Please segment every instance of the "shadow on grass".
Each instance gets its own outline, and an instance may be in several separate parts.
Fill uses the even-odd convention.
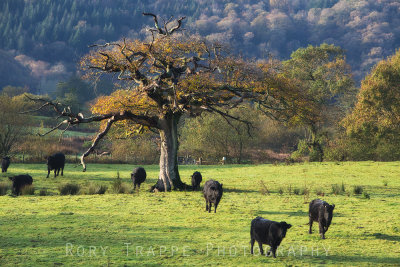
[[[308,217],[308,212],[304,212],[304,211],[299,210],[297,211],[259,211],[258,214],[267,215],[280,215],[295,216]]]
[[[397,257],[385,257],[379,258],[381,257],[365,256],[360,256],[362,255],[356,256],[340,256],[330,255],[330,256],[326,258],[328,259],[336,263],[336,264],[341,263],[349,264],[353,266],[357,266],[357,263],[368,263],[368,265],[379,264],[391,264],[398,265],[399,263],[399,258]]]
[[[260,191],[254,190],[243,189],[231,188],[223,188],[225,194],[225,192],[241,193],[255,193]]]
[[[394,241],[400,242],[400,236],[392,236],[384,234],[379,233],[375,233],[371,235],[378,239]],[[400,263],[400,258],[398,262]]]

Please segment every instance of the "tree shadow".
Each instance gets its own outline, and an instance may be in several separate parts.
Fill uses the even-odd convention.
[[[373,234],[372,235],[372,236],[378,239],[393,241],[400,242],[400,236],[393,236],[379,233],[375,233]]]
[[[368,265],[379,264],[391,264],[398,265],[399,263],[399,258],[397,257],[385,257],[379,258],[381,257],[365,256],[351,256],[333,255],[329,255],[327,258],[338,264],[339,263],[346,263],[351,265],[356,266],[361,263],[367,263]]]
[[[299,211],[261,211],[257,212],[260,214],[269,215],[286,215],[292,217],[290,216],[295,216],[308,217],[308,212],[305,212],[301,210],[297,210]]]
[[[256,193],[260,191],[254,190],[243,189],[231,188],[223,188],[224,194],[225,192],[234,193]]]

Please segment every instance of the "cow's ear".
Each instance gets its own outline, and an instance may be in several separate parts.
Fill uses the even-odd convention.
[[[223,185],[221,182],[221,189]]]
[[[336,205],[332,204],[332,210],[336,207],[334,206]]]
[[[293,226],[291,224],[287,224],[287,229],[289,229]]]

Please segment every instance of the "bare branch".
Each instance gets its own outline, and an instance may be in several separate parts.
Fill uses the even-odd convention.
[[[159,34],[166,35],[166,34],[160,27],[158,22],[157,17],[155,14],[151,13],[147,13],[143,12],[142,14],[145,16],[152,16],[155,22],[155,26]]]
[[[185,16],[180,18],[177,20],[178,25],[174,27],[170,30],[169,30],[168,34],[171,35],[177,30],[180,29],[180,28],[182,24],[182,19],[183,21],[186,17]]]
[[[84,158],[88,156],[95,148],[101,139],[107,134],[110,129],[112,125],[116,120],[114,116],[108,120],[108,121],[106,126],[104,130],[99,133],[96,137],[90,148],[81,156],[81,163],[83,167],[83,170],[85,173],[86,169],[86,165],[84,161]]]
[[[64,124],[66,123],[66,120],[65,120],[61,122],[56,126],[54,127],[50,130],[43,134],[38,133],[39,136],[44,136],[58,129]]]

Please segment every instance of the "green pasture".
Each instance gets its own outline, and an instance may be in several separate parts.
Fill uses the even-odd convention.
[[[0,266],[127,266],[190,265],[211,266],[219,265],[232,266],[259,266],[263,264],[296,266],[305,265],[334,265],[355,266],[366,265],[399,266],[400,260],[400,162],[345,162],[341,163],[312,163],[287,165],[254,165],[180,166],[180,173],[183,181],[190,184],[190,175],[196,170],[202,173],[204,181],[212,178],[222,182],[225,191],[216,214],[205,212],[205,202],[200,192],[149,193],[148,188],[155,183],[158,175],[158,166],[144,166],[149,176],[138,193],[120,194],[111,193],[111,185],[119,171],[121,179],[131,187],[130,174],[135,165],[115,165],[89,164],[86,172],[71,164],[67,164],[64,176],[47,178],[46,164],[11,164],[8,175],[0,174],[0,182],[8,181],[7,176],[28,173],[32,175],[36,192],[34,196],[0,196]],[[249,232],[251,220],[257,216],[278,221],[285,221],[293,225],[281,245],[277,258],[250,255]],[[317,197],[336,205],[332,224],[323,241],[318,234],[318,227],[314,223],[314,234],[308,234],[308,202]],[[83,194],[72,196],[59,196],[58,186],[67,182],[81,184]],[[85,190],[91,183],[107,185],[109,189],[104,195],[84,195]],[[353,186],[361,186],[366,194],[354,195]],[[332,184],[342,188],[342,183],[345,190],[335,195],[332,191]],[[40,189],[46,189],[49,196],[39,196]]]

